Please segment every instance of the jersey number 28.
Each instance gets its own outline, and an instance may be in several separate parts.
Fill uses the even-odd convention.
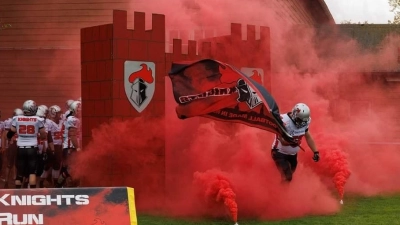
[[[18,133],[21,134],[35,134],[35,126],[33,125],[20,125],[19,128]]]

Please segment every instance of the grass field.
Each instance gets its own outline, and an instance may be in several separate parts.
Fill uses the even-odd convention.
[[[242,220],[238,221],[239,225],[318,225],[377,225],[400,224],[400,194],[395,195],[370,197],[347,197],[341,211],[334,215],[324,216],[312,216],[288,220],[272,221]],[[216,220],[201,220],[181,219],[177,219],[165,217],[160,217],[138,214],[138,225],[209,225],[233,225],[234,223],[226,219]],[[239,215],[240,213],[240,205],[239,207]]]

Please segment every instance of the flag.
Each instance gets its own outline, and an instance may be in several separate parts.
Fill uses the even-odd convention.
[[[281,119],[278,106],[273,98],[267,90],[260,84],[248,77],[232,65],[211,59],[204,59],[202,60],[189,62],[185,61],[181,62],[173,62],[169,74],[172,84],[174,98],[177,103],[176,111],[178,118],[183,119],[199,116],[205,117],[221,121],[241,123],[250,126],[265,130],[282,136],[286,141],[293,142],[292,136],[286,132]]]

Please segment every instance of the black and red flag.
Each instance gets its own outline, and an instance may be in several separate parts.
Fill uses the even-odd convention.
[[[248,77],[235,67],[226,63],[210,59],[203,59],[203,60],[188,62],[173,62],[169,76],[172,82],[174,99],[178,104],[176,111],[178,118],[183,119],[197,116],[201,116],[217,120],[228,122],[235,122],[258,128],[280,135],[287,141],[292,142],[292,136],[287,133],[284,127],[280,117],[279,109],[274,99],[264,87]]]

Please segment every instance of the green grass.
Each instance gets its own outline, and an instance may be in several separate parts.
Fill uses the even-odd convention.
[[[381,225],[391,224],[390,225],[400,224],[400,194],[396,195],[369,197],[347,197],[342,207],[341,211],[333,215],[323,216],[311,216],[287,220],[271,221],[243,220],[239,220],[239,225],[323,225]],[[215,220],[205,219],[204,220],[180,219],[156,216],[144,215],[138,214],[138,225],[157,225],[161,224],[166,225],[233,225],[233,222],[226,219]]]

